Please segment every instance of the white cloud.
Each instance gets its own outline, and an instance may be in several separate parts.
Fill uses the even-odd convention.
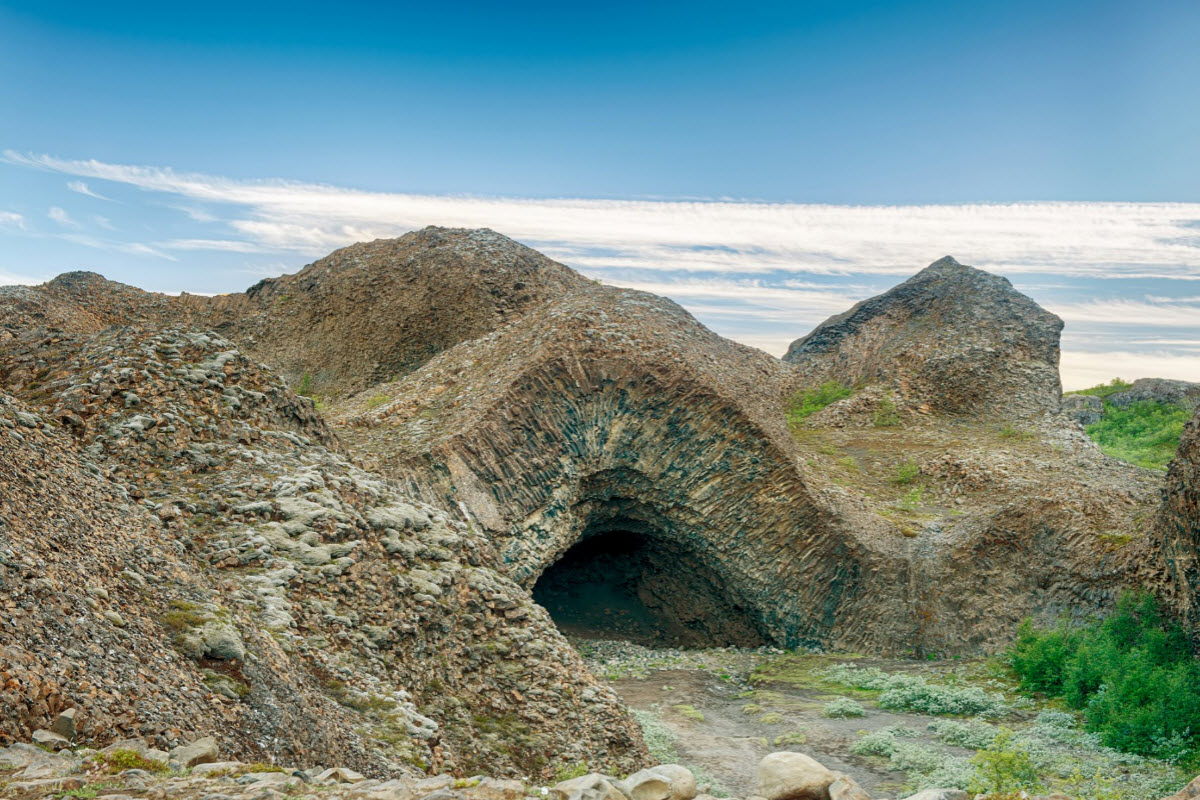
[[[1167,378],[1200,382],[1200,356],[1182,356],[1160,352],[1083,352],[1063,350],[1060,367],[1064,389],[1068,391],[1091,387],[1118,377],[1129,380],[1146,377]]]
[[[63,208],[57,206],[53,206],[48,209],[47,217],[63,227],[74,228],[80,228],[79,223],[72,218]]]
[[[94,198],[111,202],[112,198],[107,197],[97,193],[90,189],[86,183],[81,181],[70,181],[66,184],[68,189],[79,194]]]
[[[33,285],[45,282],[46,278],[16,273],[0,268],[0,286],[7,285]]]
[[[941,206],[845,206],[727,202],[491,198],[370,192],[325,185],[281,180],[248,181],[156,168],[4,152],[8,162],[99,180],[112,181],[197,202],[242,207],[241,216],[230,221],[234,229],[264,247],[315,255],[364,239],[395,235],[430,224],[494,228],[580,267],[625,266],[663,270],[758,273],[773,269],[823,274],[907,274],[949,252],[965,262],[1007,274],[1045,273],[1076,276],[1200,278],[1200,251],[1187,235],[1200,215],[1200,204],[1140,203],[1037,203]]]
[[[261,252],[264,248],[252,242],[225,240],[199,239],[176,239],[159,243],[160,247],[170,250],[205,251],[217,251],[247,253],[254,253]]]
[[[112,223],[110,219],[101,215],[93,215],[92,219],[98,226],[106,230],[112,231],[116,231],[117,229]]]
[[[14,212],[0,211],[0,229],[5,228],[10,228],[20,230],[25,230],[25,219],[23,215]]]
[[[103,240],[81,234],[58,234],[56,238],[90,248],[133,255],[154,257],[176,262],[177,258],[154,247],[143,243],[131,242],[116,242]]]
[[[1108,325],[1126,325],[1160,327],[1189,327],[1200,328],[1200,305],[1190,305],[1185,302],[1149,302],[1130,300],[1100,300],[1064,304],[1046,303],[1047,309],[1058,315],[1066,322],[1102,323]]]

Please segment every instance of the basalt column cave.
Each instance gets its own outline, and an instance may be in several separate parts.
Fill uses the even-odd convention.
[[[718,576],[692,553],[658,536],[626,530],[610,530],[584,538],[544,571],[533,588],[533,599],[544,607],[564,633],[586,639],[623,639],[650,646],[718,647],[731,645],[755,647],[768,643],[749,612],[730,597]]]

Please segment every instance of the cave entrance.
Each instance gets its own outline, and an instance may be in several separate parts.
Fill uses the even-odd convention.
[[[691,553],[657,537],[629,531],[613,530],[586,538],[567,551],[558,561],[546,569],[533,588],[533,595],[565,634],[587,639],[623,639],[647,646],[698,647],[740,646],[757,647],[767,643],[749,610],[732,601],[716,574]]]

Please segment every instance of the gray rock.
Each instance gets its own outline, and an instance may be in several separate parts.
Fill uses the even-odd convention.
[[[32,739],[33,743],[42,747],[52,749],[56,751],[69,748],[70,742],[68,739],[61,735],[48,730],[36,730],[32,735]]]
[[[1200,406],[1200,384],[1178,380],[1151,378],[1142,378],[1134,381],[1129,389],[1109,395],[1108,401],[1113,405],[1119,407],[1126,407],[1135,403],[1148,401],[1179,404],[1189,410],[1193,410]]]
[[[51,731],[73,742],[76,737],[76,723],[77,709],[67,709],[60,713],[51,727]]]
[[[928,789],[904,799],[907,800],[971,800],[967,792],[956,789]]]
[[[559,783],[550,789],[549,797],[553,800],[625,800],[626,795],[604,776],[597,773],[592,773],[584,776]]]
[[[1084,427],[1094,424],[1100,420],[1103,415],[1103,403],[1100,397],[1089,395],[1063,395],[1061,404],[1062,413],[1073,419]]]
[[[365,777],[356,771],[341,767],[327,769],[314,777],[317,782],[326,783],[337,783],[350,784],[359,783],[365,780]]]
[[[219,754],[218,745],[214,737],[203,737],[189,744],[176,747],[170,751],[170,760],[189,768],[201,764],[213,763],[217,761]]]
[[[768,755],[761,760],[758,766],[758,794],[769,800],[829,800],[829,787],[834,781],[836,776],[817,761],[801,753],[789,752],[776,752]]]
[[[850,776],[840,773],[828,788],[830,800],[871,800],[870,795]]]

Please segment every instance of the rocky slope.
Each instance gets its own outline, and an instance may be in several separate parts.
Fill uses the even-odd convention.
[[[1138,581],[1134,557],[1157,500],[1155,475],[1105,457],[1059,413],[1058,334],[1062,323],[999,278],[943,258],[900,286],[829,321],[793,346],[785,363],[718,337],[669,300],[597,285],[491,231],[427,230],[392,241],[346,248],[300,272],[224,298],[166,298],[74,274],[37,288],[0,291],[0,326],[22,342],[5,381],[64,421],[135,492],[163,491],[183,510],[209,485],[196,485],[191,463],[204,459],[170,419],[138,423],[159,446],[148,461],[81,412],[101,401],[61,384],[107,350],[57,355],[56,339],[34,331],[86,331],[106,349],[122,346],[119,333],[94,331],[108,323],[211,323],[298,382],[339,390],[400,373],[349,398],[328,398],[338,437],[362,465],[381,471],[450,524],[474,526],[466,540],[498,552],[494,567],[526,590],[583,543],[631,534],[640,561],[627,577],[639,601],[675,628],[715,642],[767,642],[915,654],[973,652],[1003,645],[1021,617],[1102,610],[1122,587]],[[309,558],[306,547],[338,546],[331,563],[376,540],[333,526],[316,539],[289,545],[280,536],[309,536],[283,509],[231,501],[207,515],[223,531],[217,563],[233,565],[250,553]],[[279,426],[328,453],[337,446],[309,406],[284,393],[276,401],[301,404],[277,419],[234,424],[261,404],[193,370],[160,365],[175,381],[212,389],[205,425],[259,453],[277,453],[280,439],[254,434],[257,425]],[[802,420],[787,421],[795,393],[830,379],[854,386],[851,395]],[[278,505],[283,496],[252,478],[277,456],[255,455],[234,490]],[[141,339],[121,374],[136,383],[141,360],[165,357]],[[358,602],[375,608],[374,594],[352,594],[325,614],[339,619]],[[134,424],[136,401],[127,409],[117,393],[103,400]],[[514,588],[509,600],[530,609],[528,595]],[[405,563],[428,581],[429,563]],[[386,551],[391,533],[372,534]],[[237,525],[217,524],[233,508]],[[338,486],[351,466],[333,468]],[[551,630],[539,610],[526,616]],[[351,506],[368,521],[370,504]]]
[[[291,275],[262,281],[242,293],[213,297],[151,293],[106,280],[93,273],[67,273],[40,287],[0,288],[0,330],[42,329],[61,332],[95,332],[109,325],[148,324],[216,331],[238,342],[248,354],[271,364],[295,386],[307,377],[308,389],[315,393],[344,392],[403,375],[446,348],[487,333],[517,319],[527,311],[588,282],[577,273],[490,230],[467,230],[430,227],[393,240],[380,240],[345,247]]]
[[[611,690],[597,683],[528,595],[497,572],[494,550],[459,518],[408,499],[387,481],[351,466],[311,403],[286,389],[272,373],[214,334],[128,328],[53,338],[30,330],[7,340],[0,352],[0,384],[30,406],[7,400],[3,417],[3,527],[3,631],[5,699],[21,712],[0,718],[0,737],[22,739],[67,704],[85,710],[98,727],[85,733],[91,742],[155,731],[165,748],[190,735],[223,731],[234,737],[233,755],[258,759],[284,757],[297,764],[340,763],[379,777],[432,770],[534,775],[583,761],[628,771],[645,760],[639,733]]]
[[[1056,411],[1061,393],[1058,370],[1059,340],[1063,322],[1014,289],[1006,279],[962,264],[947,255],[902,284],[825,321],[806,336],[792,343],[783,359],[796,367],[808,384],[834,379],[846,385],[887,384],[915,406],[925,404],[942,413],[1014,418]]]

